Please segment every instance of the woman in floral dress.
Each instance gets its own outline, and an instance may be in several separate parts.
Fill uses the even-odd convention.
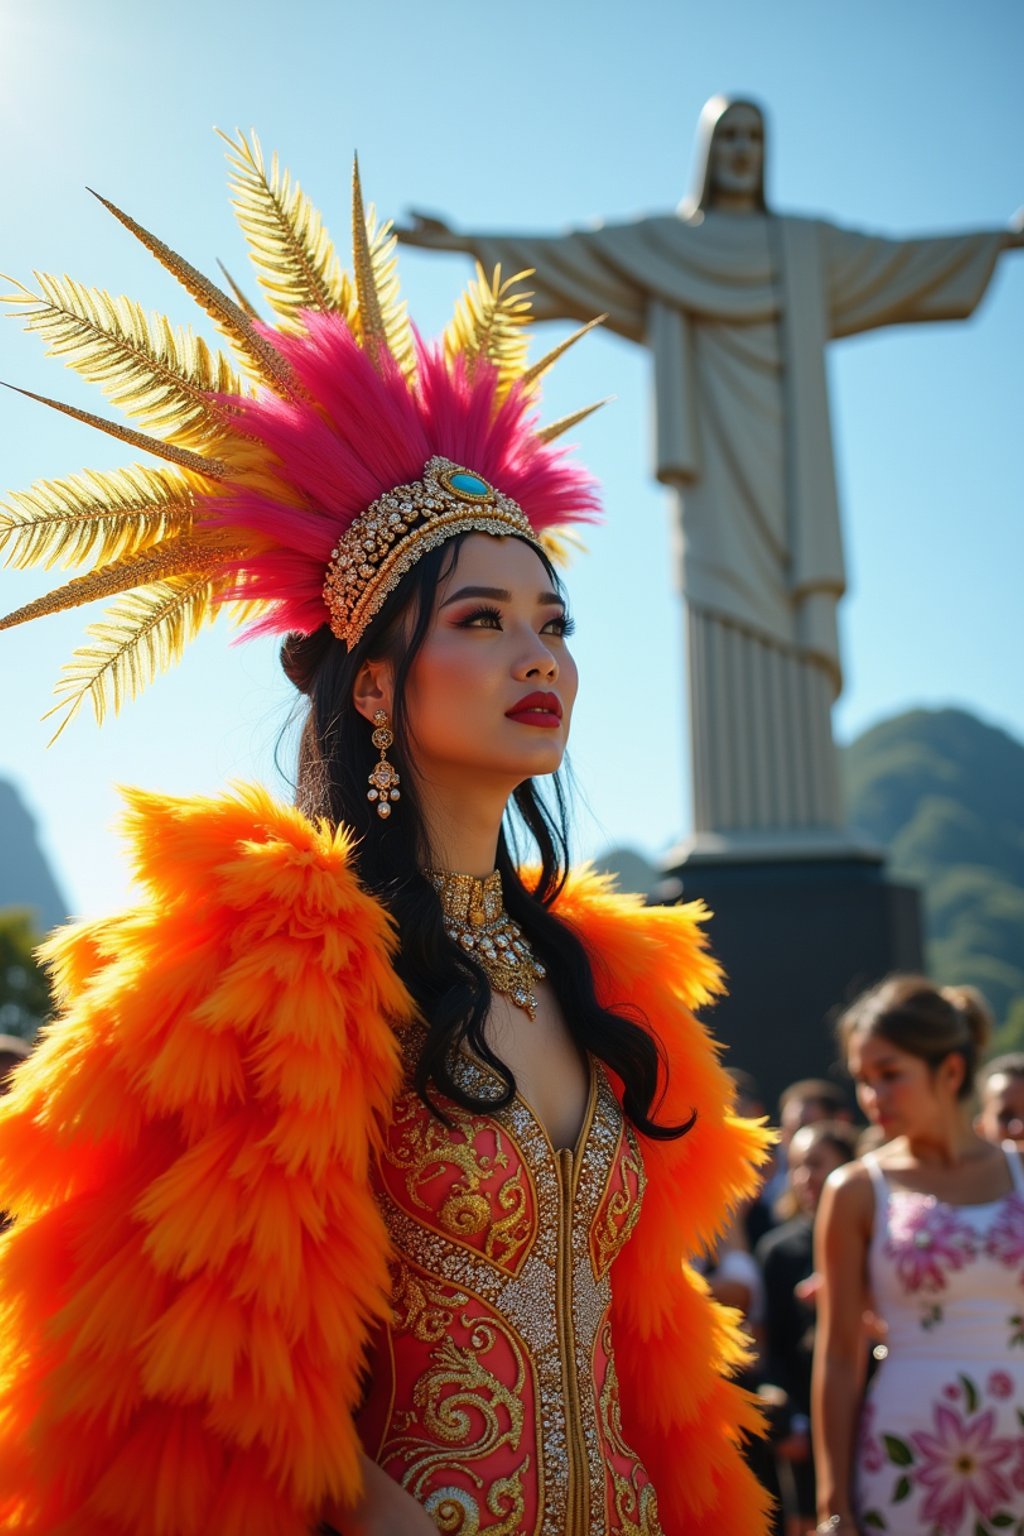
[[[900,1536],[1024,1536],[1024,1165],[1012,1142],[999,1149],[976,1136],[970,1117],[975,1063],[991,1024],[982,1000],[968,989],[936,989],[924,977],[896,976],[864,994],[841,1019],[840,1037],[862,1108],[887,1136],[881,1149],[834,1173],[826,1187],[817,1222],[817,1267],[823,1279],[815,1363],[814,1399],[819,1531],[845,1536],[881,1531]],[[869,1303],[887,1326],[887,1357],[862,1397],[863,1314]]]

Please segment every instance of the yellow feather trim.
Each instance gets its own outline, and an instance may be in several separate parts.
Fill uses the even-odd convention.
[[[164,315],[148,314],[136,301],[82,285],[71,278],[36,272],[39,295],[17,282],[15,292],[0,296],[25,323],[25,329],[39,334],[47,343],[47,356],[59,357],[88,380],[99,385],[110,400],[148,429],[183,447],[203,450],[216,446],[225,433],[225,424],[211,404],[212,394],[247,394],[251,391],[223,353],[211,351],[205,342],[185,327],[175,328]]]
[[[87,471],[64,479],[39,481],[23,492],[11,492],[6,503],[0,503],[0,551],[6,551],[6,564],[21,568],[39,564],[48,568],[61,561],[67,566],[91,561],[97,566],[129,556],[191,526],[194,491],[185,476],[138,465],[105,472]]]
[[[411,383],[416,378],[415,350],[405,302],[401,300],[396,257],[397,237],[393,234],[391,220],[378,226],[375,206],[365,210],[357,158],[353,162],[352,209],[353,269],[357,302],[353,323],[354,332],[367,354],[378,368],[381,350],[388,351]]]
[[[443,339],[447,360],[451,363],[460,356],[464,359],[468,377],[471,381],[481,358],[498,368],[496,399],[500,403],[525,372],[528,347],[527,328],[531,317],[532,294],[518,285],[533,273],[530,268],[502,281],[500,265],[496,266],[489,281],[481,265],[477,262],[475,278],[460,297]]]
[[[302,331],[301,313],[306,309],[340,313],[351,326],[355,305],[350,281],[344,271],[318,211],[273,153],[268,171],[258,136],[252,131],[247,139],[240,131],[236,139],[216,130],[228,148],[234,211],[248,243],[259,282],[279,318],[280,328],[286,332]]]
[[[257,331],[243,308],[219,289],[190,263],[111,201],[94,191],[99,202],[153,254],[207,313],[235,351],[242,365],[253,379],[267,384],[283,397],[294,397],[299,391],[291,369],[270,342]]]
[[[206,568],[209,553],[190,551],[185,572],[152,580],[132,591],[125,592],[101,619],[86,629],[92,643],[78,647],[65,665],[53,690],[58,700],[42,717],[62,716],[51,745],[89,699],[99,725],[110,709],[117,715],[126,700],[134,699],[159,671],[178,661],[186,645],[206,624],[214,622],[221,606],[214,601],[218,584],[224,588],[226,581],[213,579]],[[95,581],[95,591],[76,594],[81,602],[102,595],[103,576],[79,578],[86,586]]]

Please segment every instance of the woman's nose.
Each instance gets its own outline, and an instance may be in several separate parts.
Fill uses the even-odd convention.
[[[553,680],[558,676],[559,667],[557,655],[539,640],[523,658],[521,674],[524,678],[540,676]]]

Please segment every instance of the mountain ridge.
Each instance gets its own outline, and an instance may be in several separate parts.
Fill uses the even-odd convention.
[[[27,910],[37,931],[43,933],[68,919],[68,906],[39,842],[36,821],[16,786],[8,780],[0,778],[0,909],[15,908]]]
[[[930,972],[941,984],[968,983],[980,988],[992,1006],[999,1028],[995,1047],[1005,1049],[1024,1047],[1024,745],[1006,731],[958,708],[917,709],[890,718],[864,732],[842,751],[841,761],[848,820],[856,829],[874,838],[888,851],[891,876],[917,884],[922,890]]]

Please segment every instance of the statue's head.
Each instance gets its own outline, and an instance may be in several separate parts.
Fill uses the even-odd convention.
[[[715,208],[743,213],[765,210],[765,120],[762,107],[747,99],[719,95],[708,101],[702,111],[698,126],[695,172],[692,192],[682,205],[681,212],[691,217]]]

